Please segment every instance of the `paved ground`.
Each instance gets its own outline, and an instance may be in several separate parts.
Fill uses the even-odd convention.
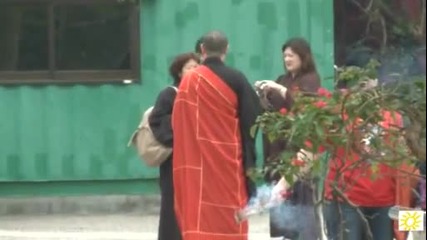
[[[156,231],[158,219],[156,216],[152,216],[132,214],[123,214],[119,215],[102,215],[72,216],[68,215],[40,216],[0,216],[0,240],[15,240],[19,239],[26,240],[109,240],[156,240]],[[268,240],[268,215],[254,216],[250,222],[250,240]]]
[[[157,240],[156,236],[158,217],[151,215],[121,214],[119,215],[83,215],[75,216],[67,215],[41,216],[0,216],[0,240]],[[268,233],[268,215],[261,215],[251,218],[250,223],[250,235],[249,240],[270,240]]]

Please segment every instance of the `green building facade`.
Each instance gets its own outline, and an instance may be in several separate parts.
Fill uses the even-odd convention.
[[[329,88],[332,84],[333,70],[334,31],[333,24],[333,0],[141,0],[138,5],[139,23],[139,46],[138,63],[140,67],[139,81],[130,84],[116,83],[105,83],[87,84],[83,81],[75,84],[4,84],[0,83],[0,196],[49,196],[108,194],[131,194],[150,193],[157,190],[157,170],[145,167],[138,158],[133,149],[126,147],[128,139],[138,122],[142,111],[153,104],[158,92],[172,82],[167,72],[170,61],[178,53],[193,50],[196,39],[209,30],[216,29],[226,32],[230,42],[230,52],[226,63],[243,71],[251,82],[261,79],[276,79],[283,71],[281,46],[288,38],[298,36],[304,37],[311,43],[318,69],[323,79],[323,85]]]

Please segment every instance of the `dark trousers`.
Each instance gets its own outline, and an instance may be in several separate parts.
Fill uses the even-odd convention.
[[[158,236],[158,240],[180,240],[182,239],[179,228],[177,222],[174,209],[174,199],[173,176],[172,163],[171,159],[169,159],[161,165],[160,170],[160,178],[161,200],[160,219],[159,223]]]
[[[364,240],[368,239],[366,234],[367,232],[365,225],[356,208],[349,206],[348,204],[332,202],[327,202],[324,206],[323,210],[328,240]],[[373,236],[373,240],[393,240],[393,226],[392,221],[388,214],[390,207],[358,207],[368,222],[371,231]],[[344,239],[339,239],[341,235]]]

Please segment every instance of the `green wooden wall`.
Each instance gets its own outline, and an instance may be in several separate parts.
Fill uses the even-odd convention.
[[[274,79],[283,72],[281,46],[290,37],[301,36],[310,41],[321,76],[325,79],[333,76],[333,0],[141,0],[141,84],[87,86],[83,85],[67,86],[20,86],[10,87],[0,86],[0,195],[57,195],[113,193],[130,193],[151,192],[156,186],[148,186],[146,182],[152,182],[157,175],[157,171],[143,166],[132,149],[126,148],[128,137],[138,122],[141,112],[153,103],[158,92],[172,81],[167,74],[167,66],[176,54],[193,49],[196,39],[205,32],[212,29],[220,29],[228,35],[230,42],[230,53],[227,59],[229,64],[243,71],[251,81],[262,79]],[[331,86],[331,80],[324,80],[324,86]]]

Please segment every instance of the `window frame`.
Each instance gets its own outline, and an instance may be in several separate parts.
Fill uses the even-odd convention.
[[[119,0],[2,0],[2,3],[14,3],[23,4],[46,3],[48,12],[48,68],[47,70],[27,71],[0,71],[0,85],[30,85],[51,84],[55,85],[60,84],[97,84],[120,83],[135,83],[140,82],[140,54],[140,0],[121,0],[129,5],[129,31],[130,68],[125,70],[55,70],[55,50],[54,15],[54,7],[57,5],[67,4],[78,5],[92,5],[110,3],[119,3]]]

